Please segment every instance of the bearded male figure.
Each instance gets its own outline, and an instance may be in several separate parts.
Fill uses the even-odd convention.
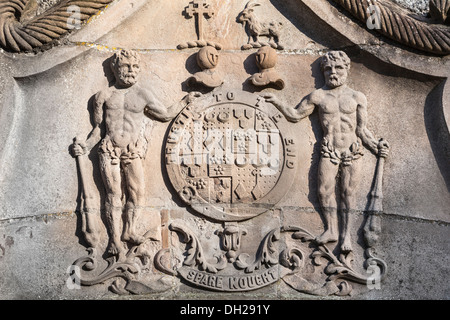
[[[108,253],[117,256],[119,260],[123,258],[125,253],[125,248],[122,241],[136,245],[143,243],[146,239],[145,235],[137,234],[136,225],[137,218],[140,216],[145,205],[145,187],[143,162],[146,153],[149,138],[147,117],[161,121],[168,121],[174,118],[178,112],[193,100],[200,93],[191,93],[180,102],[168,108],[161,105],[151,92],[137,84],[137,79],[140,69],[140,58],[137,52],[129,50],[122,50],[112,57],[111,66],[116,81],[114,85],[97,93],[94,98],[94,127],[86,142],[75,142],[72,147],[73,153],[77,157],[87,153],[101,140],[99,148],[99,159],[100,169],[106,192],[105,207],[105,213],[110,238]],[[124,207],[122,201],[122,186],[125,186],[126,202]],[[106,134],[101,138],[101,126],[104,122]]]
[[[318,194],[325,227],[325,231],[315,239],[320,244],[339,241],[338,211],[341,215],[341,252],[348,253],[352,251],[352,243],[350,234],[351,226],[350,211],[356,207],[355,192],[359,178],[361,150],[363,144],[374,154],[381,157],[387,157],[389,149],[388,143],[381,138],[378,142],[366,127],[367,119],[367,100],[364,94],[348,87],[346,83],[350,66],[350,60],[344,51],[331,51],[324,55],[321,62],[321,70],[323,71],[326,84],[321,88],[314,91],[309,95],[296,107],[285,106],[281,101],[271,94],[264,95],[267,101],[275,105],[286,117],[289,121],[296,122],[310,115],[317,107],[323,132],[321,155],[318,171]],[[339,177],[340,203],[338,208],[335,192],[336,188],[337,177]]]

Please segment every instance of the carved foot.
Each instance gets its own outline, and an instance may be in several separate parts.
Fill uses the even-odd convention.
[[[89,247],[93,247],[93,248],[97,247],[98,241],[99,243],[99,238],[97,234],[98,233],[87,233],[87,231],[84,235],[85,240]]]
[[[139,245],[143,243],[147,239],[143,236],[140,236],[133,232],[124,232],[122,236],[122,239],[123,241],[131,243],[135,245]]]
[[[253,49],[253,45],[251,44],[247,44],[243,45],[241,49],[244,50],[246,50]]]
[[[338,240],[338,236],[328,230],[327,230],[319,236],[315,238],[315,241],[319,244],[325,244],[331,242],[337,242]]]
[[[277,43],[273,41],[269,41],[267,44],[274,49],[277,49],[278,48],[278,44]]]
[[[107,253],[111,255],[111,256],[115,256],[117,257],[117,261],[121,261],[125,259],[125,249],[120,242],[120,244],[117,244],[113,241],[111,241],[107,250]]]
[[[349,253],[353,251],[353,250],[350,239],[348,238],[346,238],[341,246],[341,252],[344,253]]]

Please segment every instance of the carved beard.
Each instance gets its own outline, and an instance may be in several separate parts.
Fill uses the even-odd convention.
[[[124,71],[120,71],[119,69],[117,76],[121,83],[128,86],[134,85],[137,81],[137,73],[131,72],[131,73]]]
[[[335,88],[344,85],[346,82],[347,78],[346,76],[342,76],[332,75],[327,80],[327,85],[332,88]]]

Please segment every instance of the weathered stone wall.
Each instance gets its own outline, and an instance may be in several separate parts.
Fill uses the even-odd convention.
[[[416,13],[426,14],[429,10],[429,1],[425,0],[393,0],[397,3],[407,8]]]
[[[141,56],[139,84],[152,92],[165,107],[178,103],[192,89],[186,80],[200,70],[196,60],[197,48],[177,49],[178,45],[197,39],[195,18],[188,19],[182,14],[189,1],[181,0],[117,0],[51,49],[35,53],[13,53],[6,49],[0,52],[0,268],[0,298],[8,299],[116,299],[117,292],[127,294],[127,298],[167,299],[182,298],[316,299],[294,275],[274,279],[273,283],[256,290],[245,290],[235,293],[210,291],[181,278],[163,273],[153,259],[161,249],[171,250],[168,265],[181,266],[186,254],[182,234],[168,227],[180,221],[194,233],[209,261],[224,253],[221,231],[227,225],[196,211],[180,197],[166,168],[166,142],[174,122],[153,121],[151,137],[144,163],[145,203],[137,232],[151,231],[152,240],[147,249],[151,259],[139,270],[145,286],[134,282],[124,293],[124,276],[112,277],[99,284],[74,288],[69,276],[72,264],[86,253],[87,244],[83,238],[83,184],[77,162],[71,153],[73,138],[84,140],[93,127],[93,98],[96,93],[112,85],[114,78],[109,64],[111,56],[123,48],[137,50]],[[384,165],[383,188],[383,209],[380,214],[381,230],[374,252],[388,267],[379,288],[371,290],[364,281],[339,280],[336,285],[351,285],[352,295],[329,296],[346,290],[328,288],[320,295],[340,299],[449,299],[448,279],[450,154],[448,121],[449,93],[447,79],[450,70],[448,58],[418,51],[384,38],[352,18],[332,1],[283,0],[263,1],[254,9],[261,21],[281,22],[281,33],[275,69],[286,85],[282,89],[271,86],[255,87],[248,78],[261,71],[256,63],[257,49],[241,50],[248,40],[244,27],[235,20],[248,1],[208,0],[216,15],[203,21],[204,38],[220,44],[218,69],[223,75],[223,84],[212,93],[247,92],[256,96],[272,93],[285,104],[294,107],[310,93],[324,85],[324,76],[320,68],[320,59],[327,51],[344,50],[352,61],[347,86],[367,96],[368,128],[376,138],[384,138],[389,142],[390,152]],[[318,170],[323,132],[320,116],[317,111],[299,122],[285,122],[284,131],[292,132],[296,147],[295,170],[289,180],[291,185],[281,199],[262,214],[238,223],[240,230],[244,230],[238,253],[248,253],[250,262],[256,256],[263,240],[271,231],[290,226],[305,228],[314,236],[324,231],[318,195]],[[364,149],[359,186],[354,191],[356,203],[349,215],[352,222],[353,261],[351,270],[368,277],[366,248],[363,231],[369,212],[369,201],[377,159],[369,150]],[[89,155],[87,183],[95,187],[95,201],[100,211],[104,210],[105,193],[100,171],[96,146]],[[99,220],[98,271],[107,267],[108,224],[103,213]],[[281,232],[273,238],[276,257],[292,246],[307,251],[308,244],[292,237],[292,232]],[[306,254],[303,258],[308,281],[318,288],[324,272]],[[339,257],[338,249],[332,249],[332,257]]]

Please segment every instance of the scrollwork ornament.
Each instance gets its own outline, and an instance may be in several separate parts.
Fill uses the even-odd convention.
[[[172,254],[171,250],[167,248],[163,249],[162,249],[156,253],[154,260],[155,264],[155,267],[159,270],[169,275],[176,276],[177,274],[176,268],[175,266],[171,267],[169,262],[168,260]]]
[[[246,253],[243,253],[237,257],[235,264],[236,264],[237,268],[242,269],[247,273],[250,273],[261,268],[264,264],[267,268],[278,264],[278,257],[276,256],[277,250],[274,242],[278,241],[280,236],[278,228],[273,230],[266,235],[261,243],[256,255],[256,257],[254,261],[250,263],[247,262],[250,256]]]
[[[179,193],[180,198],[187,203],[190,203],[193,198],[195,197],[197,193],[195,189],[189,186],[185,186]]]
[[[326,282],[320,290],[310,291],[309,293],[322,295],[327,294],[343,295],[347,295],[351,293],[353,289],[349,281],[361,284],[367,284],[370,278],[356,271],[352,265],[353,259],[353,254],[342,255],[338,258],[325,244],[321,244],[316,241],[314,236],[310,232],[303,228],[291,226],[281,228],[282,232],[292,232],[291,238],[310,243],[314,251],[310,255],[313,265],[324,268],[323,272],[327,275]],[[366,250],[366,258],[364,265],[367,271],[370,266],[379,268],[379,282],[383,279],[387,270],[386,263],[382,260],[374,256],[373,247]],[[288,248],[281,254],[281,264],[285,267],[293,269],[295,265],[294,261],[298,263],[300,260],[298,258],[303,256],[300,250],[294,248],[290,249]],[[295,274],[295,270],[300,273],[300,268],[296,267],[290,275]],[[292,254],[294,253],[298,256],[296,257]],[[299,255],[299,250],[302,255]],[[329,284],[334,282],[334,285]]]
[[[141,246],[131,247],[123,261],[118,259],[117,256],[112,256],[106,259],[107,265],[102,271],[98,272],[101,266],[99,259],[96,255],[95,249],[89,248],[88,255],[77,259],[73,264],[74,267],[78,267],[80,270],[79,284],[83,286],[93,286],[98,284],[105,283],[109,280],[114,279],[109,288],[112,292],[120,295],[135,294],[160,293],[166,291],[172,287],[172,281],[165,276],[153,275],[144,279],[142,275],[144,269],[151,264],[151,257],[148,251]]]
[[[291,269],[293,274],[294,273],[299,272],[302,268],[304,264],[304,254],[300,249],[296,248],[293,248],[289,249],[284,249],[280,255],[280,264],[285,267]]]
[[[138,247],[134,247],[127,253],[125,261],[118,261],[117,257],[113,256],[107,259],[108,266],[97,275],[90,277],[85,277],[81,276],[80,280],[80,284],[86,286],[91,286],[102,283],[113,278],[120,277],[127,281],[131,280],[135,280],[137,274],[141,271],[142,262],[148,262],[148,256],[140,252]],[[88,255],[78,259],[72,264],[90,273],[95,273],[99,266],[98,259],[94,250],[88,250]]]
[[[169,227],[170,231],[175,231],[183,236],[182,241],[190,246],[186,253],[187,255],[183,263],[185,265],[191,267],[197,267],[201,270],[211,273],[216,273],[223,269],[227,266],[227,260],[225,256],[216,257],[218,263],[209,263],[199,240],[193,232],[182,222],[178,221],[174,221]]]

